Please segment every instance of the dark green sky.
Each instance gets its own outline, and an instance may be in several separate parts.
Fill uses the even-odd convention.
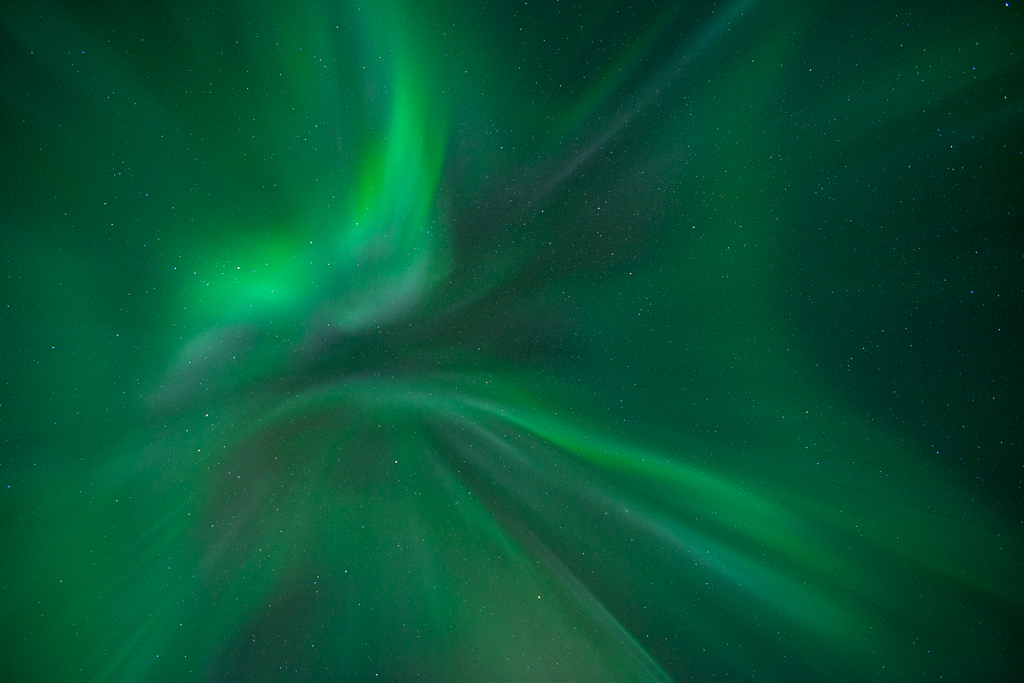
[[[26,3],[0,9],[0,679],[17,680],[720,680],[738,676],[764,681],[1009,680],[1024,666],[1021,430],[1024,117],[1021,10],[1008,3],[574,3],[520,3]]]

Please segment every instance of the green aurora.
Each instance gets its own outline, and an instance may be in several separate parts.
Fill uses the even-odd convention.
[[[1024,667],[1022,400],[1024,25],[1017,3],[517,2],[116,3],[10,2],[0,12],[0,286],[0,679],[7,681],[724,681],[1013,680]]]

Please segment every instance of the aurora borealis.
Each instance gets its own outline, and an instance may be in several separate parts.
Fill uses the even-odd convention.
[[[23,2],[0,10],[0,294],[0,679],[14,681],[723,681],[1014,680],[1024,668],[1022,388],[1024,25],[1016,3],[518,2],[381,2],[205,3]]]

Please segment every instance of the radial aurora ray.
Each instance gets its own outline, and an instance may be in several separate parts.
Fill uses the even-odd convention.
[[[1017,3],[517,2],[114,3],[8,2],[0,13],[0,276],[0,679],[12,681],[1012,681],[1024,667],[1021,399],[1024,27]]]

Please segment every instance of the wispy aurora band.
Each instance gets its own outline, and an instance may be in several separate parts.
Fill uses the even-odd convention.
[[[560,230],[571,230],[540,214],[559,209],[582,175],[611,166],[627,134],[674,151],[645,166],[667,176],[669,163],[691,158],[732,172],[727,151],[704,145],[700,155],[679,143],[677,131],[639,132],[638,118],[653,117],[670,91],[757,3],[733,3],[714,15],[682,47],[665,51],[652,69],[649,56],[683,8],[666,9],[551,128],[555,131],[528,163],[499,167],[492,186],[477,178],[496,153],[452,157],[471,135],[455,128],[469,85],[455,90],[413,9],[397,3],[346,10],[354,24],[341,27],[319,11],[287,24],[295,32],[282,67],[332,130],[319,143],[338,142],[337,166],[315,170],[331,181],[299,223],[278,228],[273,237],[194,245],[188,267],[197,275],[177,293],[176,320],[191,332],[140,408],[143,433],[95,472],[97,506],[63,532],[82,554],[86,542],[74,539],[96,520],[127,528],[93,582],[62,610],[87,635],[69,642],[88,678],[124,681],[201,672],[212,680],[233,676],[409,680],[686,680],[711,673],[756,673],[768,680],[859,680],[876,673],[876,661],[908,678],[930,669],[929,653],[908,646],[906,632],[938,638],[912,597],[940,600],[938,621],[1021,603],[1019,580],[1009,571],[1015,540],[994,541],[1001,525],[915,448],[872,424],[784,350],[788,341],[771,312],[773,285],[758,279],[775,256],[768,200],[754,197],[738,208],[724,198],[765,191],[735,174],[717,177],[723,215],[692,245],[689,280],[664,267],[690,236],[666,237],[650,261],[576,280],[567,275],[532,281],[535,265]],[[692,416],[658,414],[643,422],[618,418],[616,397],[578,389],[577,365],[519,361],[507,318],[538,336],[565,330],[595,340],[598,327],[653,350],[638,354],[640,381],[661,378],[659,363],[678,363],[688,354],[721,375],[719,410],[736,436],[693,436],[682,425]],[[666,293],[679,309],[733,311],[744,327],[709,322],[698,334],[671,320],[660,330],[640,326],[616,308],[621,292],[641,287]],[[697,130],[709,129],[722,111],[742,122],[759,88],[770,86],[750,76],[749,87],[694,92]],[[352,125],[331,101],[327,85],[365,66],[365,110]],[[322,71],[301,66],[298,48],[333,57],[332,26],[359,44],[360,54],[325,60]],[[752,47],[751,65],[789,50],[790,35],[775,35]],[[121,502],[130,494],[160,501],[124,520]],[[733,278],[700,291],[694,284],[707,272],[732,272]],[[727,245],[768,243],[761,251],[725,255]],[[829,473],[813,469],[824,456],[843,463]],[[650,389],[666,398],[684,388],[671,386]],[[494,231],[493,243],[465,234]],[[682,137],[701,150],[700,134]]]
[[[251,322],[254,314],[267,320],[275,316],[303,317],[314,313],[345,332],[357,332],[404,318],[446,275],[450,267],[443,218],[436,215],[436,201],[446,141],[444,104],[429,99],[430,77],[417,61],[412,41],[403,37],[401,10],[385,5],[360,11],[367,54],[387,54],[395,66],[374,85],[387,93],[385,130],[364,143],[364,157],[343,171],[355,181],[349,195],[340,197],[341,211],[325,212],[319,218],[325,225],[313,227],[317,240],[281,251],[251,255],[245,262],[241,283],[220,284],[222,291],[203,292],[196,303],[213,298],[205,307],[214,318]],[[321,35],[321,53],[330,53],[329,38]],[[275,265],[266,273],[272,259]]]

